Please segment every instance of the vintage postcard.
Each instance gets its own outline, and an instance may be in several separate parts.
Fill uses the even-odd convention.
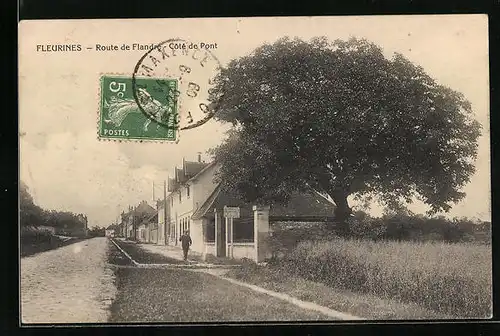
[[[19,25],[20,249],[20,324],[143,323],[382,320],[487,319],[492,317],[492,294],[488,34],[487,15],[416,15],[408,16],[355,16],[21,21]]]

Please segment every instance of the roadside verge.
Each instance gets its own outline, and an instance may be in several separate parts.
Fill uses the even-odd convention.
[[[245,283],[226,276],[224,274],[231,269],[236,270],[236,267],[229,267],[232,265],[211,265],[207,264],[203,265],[197,264],[148,264],[140,263],[130,256],[137,253],[137,251],[129,245],[127,249],[129,253],[128,253],[119,245],[124,243],[122,242],[118,243],[113,239],[111,239],[112,243],[138,268],[170,268],[168,267],[183,269],[187,271],[193,271],[206,273],[223,280],[252,290],[276,298],[294,305],[300,308],[320,313],[335,319],[344,320],[362,320],[363,318],[353,315],[345,313],[307,301],[298,299],[292,296],[286,294],[263,288],[254,284]],[[143,250],[139,252],[143,257],[147,258],[148,252]],[[215,271],[214,268],[225,268],[224,272]],[[159,257],[150,256],[151,259],[155,259]]]

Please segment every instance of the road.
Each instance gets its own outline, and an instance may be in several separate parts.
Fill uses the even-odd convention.
[[[21,315],[23,323],[55,323],[106,322],[109,318],[109,306],[116,292],[114,284],[114,271],[107,262],[109,243],[105,237],[99,237],[72,244],[53,250],[43,252],[33,256],[22,258],[20,263],[21,273]]]
[[[67,323],[90,322],[98,323],[109,322],[193,322],[226,321],[279,321],[302,320],[322,320],[333,319],[316,312],[300,308],[288,302],[249,289],[208,274],[182,269],[157,269],[132,267],[113,244],[105,238],[95,238],[21,259],[21,274],[22,319],[24,323]]]

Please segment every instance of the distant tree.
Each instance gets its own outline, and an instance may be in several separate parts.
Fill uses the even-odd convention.
[[[19,197],[20,205],[20,225],[25,227],[28,226],[37,226],[44,225],[44,210],[37,206],[34,202],[27,185],[22,181],[20,183],[20,193]]]
[[[103,227],[95,226],[90,229],[89,230],[89,235],[92,237],[105,236],[105,230],[107,230]]]
[[[343,223],[347,223],[352,211],[348,203],[348,196],[379,196],[385,205],[403,204],[417,197],[430,206],[430,213],[448,210],[466,195],[461,190],[475,171],[474,161],[477,155],[477,140],[480,134],[480,124],[473,118],[471,105],[462,94],[439,84],[419,66],[413,64],[399,53],[390,59],[385,58],[381,48],[365,40],[354,39],[330,42],[323,37],[307,41],[285,39],[259,47],[249,55],[231,61],[215,80],[215,87],[211,92],[211,98],[216,107],[215,119],[235,125],[226,142],[213,150],[214,158],[223,165],[217,177],[223,188],[237,190],[246,201],[272,203],[286,203],[293,190],[313,189],[331,198],[336,204],[335,216]]]

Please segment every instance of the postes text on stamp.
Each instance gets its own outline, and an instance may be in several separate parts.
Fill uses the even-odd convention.
[[[132,77],[112,75],[102,75],[100,83],[99,129],[98,133],[100,139],[132,140],[145,140],[176,141],[178,133],[176,126],[178,116],[176,100],[171,98],[173,94],[177,89],[177,79],[165,79],[146,77],[135,77],[136,95],[143,109],[140,109],[133,93]]]

